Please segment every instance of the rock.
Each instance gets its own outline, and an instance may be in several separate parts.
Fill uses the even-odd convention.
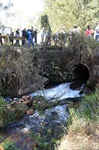
[[[26,110],[26,114],[29,115],[33,115],[34,111],[33,109],[28,109],[30,110]]]
[[[42,88],[44,85],[45,84],[48,82],[48,78],[43,77],[39,75],[38,75],[33,84],[29,85],[27,88],[19,89],[18,94],[19,96],[23,95],[27,95],[31,93],[32,93],[38,89]]]
[[[23,97],[22,95],[22,99],[18,101],[25,104],[30,107],[31,107],[33,102],[32,97],[24,95]]]
[[[22,53],[23,52],[19,49],[17,49],[16,51],[20,56]]]

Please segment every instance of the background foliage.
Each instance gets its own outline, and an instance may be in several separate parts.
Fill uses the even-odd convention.
[[[49,21],[53,31],[55,31],[57,29],[63,28],[61,27],[64,26],[68,29],[72,28],[74,24],[75,24],[81,28],[82,29],[87,29],[85,28],[89,25],[91,25],[93,29],[96,27],[96,24],[99,19],[99,10],[98,5],[99,7],[99,1],[97,0],[67,0],[53,0],[41,0],[43,1],[45,6],[45,10],[44,13],[46,13],[48,15]]]

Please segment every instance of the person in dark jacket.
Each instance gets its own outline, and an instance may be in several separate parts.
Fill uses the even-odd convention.
[[[26,33],[27,35],[26,31],[27,33],[26,29],[25,27],[22,31],[22,37],[24,37],[24,40],[22,40],[22,45],[26,45],[25,44]]]
[[[18,37],[20,36],[19,30],[20,30],[19,28],[17,31],[16,29],[16,33],[15,36]],[[19,40],[16,40],[16,41],[15,45],[19,45]]]
[[[0,45],[3,45],[2,38],[0,38]],[[0,34],[1,36],[1,32]]]
[[[38,29],[34,30],[34,43],[37,43],[37,30]]]

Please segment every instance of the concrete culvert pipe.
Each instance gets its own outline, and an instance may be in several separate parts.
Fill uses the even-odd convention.
[[[76,89],[87,82],[89,80],[90,74],[88,67],[84,64],[80,63],[76,64],[75,64],[72,69],[71,71],[72,73],[72,82],[70,86],[71,89]]]

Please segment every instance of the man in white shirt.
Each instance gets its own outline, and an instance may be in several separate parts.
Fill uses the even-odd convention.
[[[95,39],[98,43],[99,41],[99,21],[98,24],[95,29]]]

